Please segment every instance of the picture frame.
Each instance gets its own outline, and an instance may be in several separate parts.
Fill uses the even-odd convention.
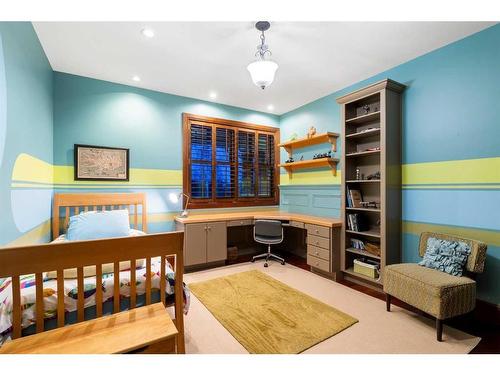
[[[129,148],[123,148],[78,144],[74,144],[74,179],[86,181],[129,181]]]

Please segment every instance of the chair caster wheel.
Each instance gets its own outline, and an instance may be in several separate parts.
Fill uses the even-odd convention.
[[[282,265],[285,265],[285,262],[281,262]]]
[[[268,263],[266,263],[265,262],[264,267],[268,267]]]

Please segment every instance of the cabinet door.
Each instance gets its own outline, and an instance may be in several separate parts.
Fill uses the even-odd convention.
[[[208,222],[207,225],[207,262],[212,262],[219,261],[227,259],[227,239],[226,222]]]
[[[185,232],[184,261],[184,265],[187,266],[193,265],[202,264],[207,262],[207,251],[206,242],[207,236],[206,223],[200,223],[196,224],[185,224]]]

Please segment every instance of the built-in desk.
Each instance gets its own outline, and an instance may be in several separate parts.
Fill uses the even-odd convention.
[[[229,211],[205,213],[191,213],[187,218],[175,217],[177,230],[185,231],[184,242],[184,260],[187,267],[211,264],[224,261],[227,257],[227,227],[252,226],[255,219],[273,219],[287,222],[292,227],[305,231],[307,247],[307,264],[311,266],[311,270],[333,278],[340,269],[340,229],[343,222],[339,219],[327,218],[309,215],[299,214],[276,210],[268,211],[257,210],[253,211],[243,211],[233,212]]]

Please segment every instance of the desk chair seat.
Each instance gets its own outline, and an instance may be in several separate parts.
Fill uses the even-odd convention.
[[[275,220],[256,220],[254,224],[254,240],[259,243],[266,244],[268,245],[268,252],[258,255],[257,255],[252,258],[252,262],[255,262],[256,259],[265,258],[265,262],[264,267],[268,267],[268,260],[276,260],[280,261],[283,266],[285,264],[285,260],[277,255],[271,253],[271,245],[278,244],[283,241],[283,229],[281,221]]]

